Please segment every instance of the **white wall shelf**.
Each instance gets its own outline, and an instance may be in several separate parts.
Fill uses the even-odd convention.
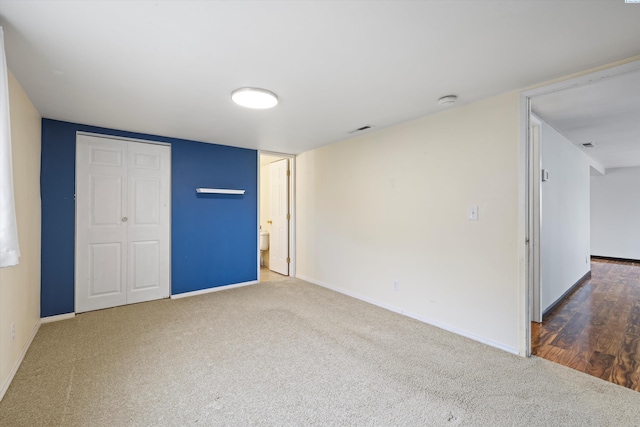
[[[206,188],[196,188],[196,192],[198,193],[211,194],[236,194],[240,195],[245,193],[245,190],[235,189],[226,189]]]

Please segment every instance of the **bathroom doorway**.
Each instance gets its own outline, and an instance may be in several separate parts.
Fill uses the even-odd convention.
[[[261,152],[259,156],[259,227],[259,252],[258,259],[260,270],[259,281],[269,281],[282,280],[289,276],[294,276],[295,267],[293,246],[294,238],[294,203],[293,199],[294,175],[294,156],[275,153]]]

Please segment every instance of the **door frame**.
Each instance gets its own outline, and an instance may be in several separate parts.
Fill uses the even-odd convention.
[[[77,156],[77,144],[78,136],[87,136],[112,140],[120,140],[130,142],[149,144],[155,145],[168,146],[170,150],[170,159],[172,159],[171,144],[157,141],[125,137],[82,131],[76,131],[75,144],[75,152],[74,156]],[[76,157],[74,157],[74,313],[76,312],[77,306],[77,293],[76,278],[78,274],[77,269],[77,238],[78,234],[77,213],[77,164],[75,164]],[[169,172],[169,192],[168,197],[170,202],[168,207],[169,227],[168,246],[169,244],[169,269],[168,273],[169,287],[169,299],[172,294],[172,233],[172,175],[173,169],[170,163]]]
[[[256,249],[257,273],[258,271],[257,279],[260,283],[260,252],[259,248],[260,230],[260,190],[261,186],[260,173],[260,155],[276,156],[285,159],[289,159],[289,171],[290,169],[288,197],[290,218],[289,223],[289,238],[288,245],[290,262],[289,265],[289,277],[296,277],[296,236],[295,232],[296,228],[295,179],[295,163],[296,155],[263,150],[258,150],[257,164],[258,195],[256,228],[257,242]]]
[[[597,82],[604,79],[612,78],[625,74],[640,71],[640,61],[637,56],[630,60],[625,60],[612,64],[578,73],[563,80],[541,85],[521,92],[519,99],[519,158],[520,170],[518,178],[519,196],[519,218],[518,255],[520,262],[520,288],[519,297],[520,309],[519,332],[519,355],[531,357],[531,322],[532,318],[531,303],[534,277],[539,277],[539,264],[535,266],[533,250],[540,242],[539,230],[541,224],[537,224],[538,232],[534,233],[534,206],[533,202],[534,190],[532,183],[532,171],[536,167],[530,137],[531,99],[535,97],[585,85]]]
[[[540,240],[542,225],[542,197],[541,174],[542,159],[541,152],[541,130],[542,122],[530,111],[529,118],[529,154],[530,158],[529,181],[531,186],[530,190],[531,194],[529,199],[531,207],[530,250],[531,273],[530,280],[530,313],[532,321],[542,322],[541,298],[540,291],[541,287],[540,278]]]

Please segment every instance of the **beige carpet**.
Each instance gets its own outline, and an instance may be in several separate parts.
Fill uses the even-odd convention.
[[[71,320],[42,325],[0,407],[0,426],[233,426],[256,425],[283,426],[326,425],[429,426],[459,425],[482,426],[628,426],[640,424],[640,394],[538,358],[520,358],[294,278],[177,300],[164,300],[82,314]]]

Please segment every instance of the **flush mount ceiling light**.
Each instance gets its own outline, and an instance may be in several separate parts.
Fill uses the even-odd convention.
[[[231,97],[234,102],[239,105],[247,108],[258,109],[266,109],[274,107],[278,104],[278,98],[276,94],[270,91],[260,88],[245,87],[234,90],[231,94]]]
[[[438,101],[439,106],[449,106],[454,104],[457,100],[457,96],[453,95],[442,96]]]

